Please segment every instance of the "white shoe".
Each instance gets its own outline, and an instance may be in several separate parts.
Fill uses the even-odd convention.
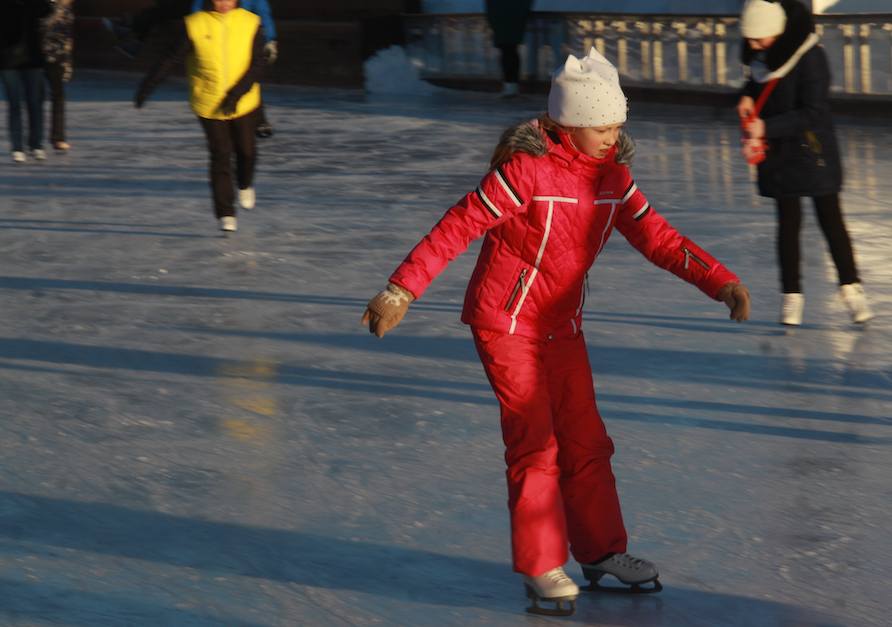
[[[35,149],[31,151],[32,155],[36,160],[41,161],[46,160],[47,156],[45,151],[41,149]]]
[[[635,591],[646,592],[658,592],[663,588],[658,581],[659,574],[654,564],[646,560],[634,557],[626,553],[616,553],[608,558],[597,563],[589,564],[581,564],[584,577],[593,584],[589,588],[599,589],[597,582],[606,574],[612,575],[622,583],[633,587]],[[654,582],[654,588],[642,589],[637,588],[642,584]]]
[[[865,294],[863,288],[860,283],[844,284],[840,288],[840,297],[851,313],[855,323],[863,323],[872,319],[874,315],[867,303]]]
[[[220,219],[220,227],[222,231],[227,232],[233,232],[237,230],[237,222],[236,217],[232,216],[225,216]]]
[[[780,322],[785,325],[797,326],[802,324],[804,305],[804,296],[800,293],[785,293],[783,296],[783,302]]]
[[[576,608],[575,601],[579,593],[579,587],[565,573],[562,568],[558,567],[536,577],[525,575],[523,577],[528,598],[533,600],[533,605],[526,610],[531,613],[548,615],[567,616],[574,614]],[[556,609],[541,608],[537,603],[541,601],[553,602],[557,604]],[[562,605],[564,601],[570,601],[570,607],[565,609]]]
[[[253,209],[256,203],[256,195],[253,187],[249,187],[247,188],[238,190],[238,199],[241,207],[247,210]]]
[[[12,151],[12,158],[13,162],[21,163],[26,161],[26,154],[21,151]]]

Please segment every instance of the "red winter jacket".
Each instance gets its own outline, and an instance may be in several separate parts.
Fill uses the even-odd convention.
[[[622,163],[629,163],[634,144],[625,132],[606,158],[600,159],[581,154],[561,131],[544,133],[528,122],[508,131],[518,150],[509,161],[485,176],[477,189],[451,208],[399,266],[389,280],[409,290],[417,299],[450,261],[466,250],[470,242],[485,234],[483,246],[465,296],[462,321],[474,327],[542,340],[575,335],[580,329],[586,274],[615,226],[647,259],[693,284],[713,299],[722,286],[738,278],[674,228],[650,206]]]

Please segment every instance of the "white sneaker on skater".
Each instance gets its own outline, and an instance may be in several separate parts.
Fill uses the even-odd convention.
[[[255,189],[252,186],[247,188],[238,190],[238,198],[241,207],[247,210],[250,210],[254,208],[256,201]]]
[[[32,155],[35,159],[39,161],[46,160],[47,156],[45,151],[42,149],[32,149]]]
[[[576,609],[575,601],[579,593],[579,587],[565,573],[562,568],[558,567],[538,576],[523,575],[527,597],[533,600],[533,605],[526,610],[531,613],[547,615],[564,616],[572,615]],[[538,605],[539,601],[553,602],[557,604],[556,609],[543,608]],[[568,608],[564,608],[561,603],[566,601],[570,603]]]
[[[854,322],[860,324],[868,321],[872,319],[874,315],[867,302],[863,288],[860,283],[844,284],[840,288],[840,297],[851,313]]]
[[[26,161],[26,154],[22,151],[12,151],[12,160],[17,163],[21,163]]]
[[[236,217],[232,216],[225,216],[220,219],[220,227],[222,231],[227,232],[233,232],[237,230],[237,222]]]
[[[781,313],[781,323],[785,325],[797,326],[802,324],[804,305],[804,296],[800,293],[785,293],[783,296],[783,303]]]
[[[658,581],[659,574],[654,564],[646,560],[634,557],[626,553],[615,553],[597,563],[581,564],[584,576],[591,584],[588,589],[599,589],[598,581],[606,574],[612,575],[622,583],[634,587],[629,591],[640,592],[658,592],[663,588]],[[654,587],[645,589],[639,587],[644,584],[654,582]],[[624,591],[628,589],[619,589]]]

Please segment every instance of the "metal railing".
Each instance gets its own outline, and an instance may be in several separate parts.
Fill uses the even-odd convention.
[[[523,80],[547,81],[569,54],[583,55],[592,45],[616,65],[624,82],[645,86],[684,86],[705,89],[732,90],[739,88],[744,80],[744,69],[740,61],[741,36],[736,15],[670,15],[559,13],[534,12],[528,22],[525,40],[520,48]],[[405,16],[407,53],[424,78],[500,78],[499,51],[492,46],[491,32],[483,14],[429,14]],[[817,30],[830,62],[833,79],[831,91],[836,93],[892,95],[892,13],[884,14],[816,15]]]

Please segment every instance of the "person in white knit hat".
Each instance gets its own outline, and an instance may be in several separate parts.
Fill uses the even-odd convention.
[[[849,309],[853,322],[863,325],[874,317],[861,282],[850,237],[845,225],[839,197],[842,186],[841,156],[835,133],[830,102],[830,69],[818,37],[810,8],[797,0],[749,0],[743,8],[740,24],[745,43],[742,47],[742,61],[749,69],[750,80],[745,84],[737,108],[747,135],[746,140],[764,146],[764,158],[757,166],[760,195],[776,199],[778,221],[777,247],[782,293],[780,322],[791,328],[802,324],[805,304],[800,271],[800,231],[802,219],[801,197],[811,197],[838,275],[840,299]],[[762,101],[761,110],[756,109],[756,101]]]
[[[453,206],[392,273],[385,289],[369,302],[361,322],[380,338],[401,321],[411,303],[421,297],[434,278],[477,237],[485,237],[465,298],[462,321],[469,325],[487,377],[499,401],[506,460],[514,571],[522,574],[532,613],[572,615],[580,587],[562,570],[571,552],[594,591],[606,573],[640,593],[661,590],[655,565],[626,553],[627,541],[610,461],[614,447],[596,407],[591,368],[581,327],[583,303],[589,281],[597,282],[602,275],[591,267],[615,227],[648,259],[701,289],[709,297],[725,303],[738,323],[749,318],[749,293],[732,272],[668,224],[648,202],[629,174],[634,142],[621,130],[628,113],[617,70],[593,48],[583,59],[571,56],[553,77],[548,114],[505,130],[494,152],[488,172],[477,187]],[[556,607],[540,607],[540,600],[556,603]]]

